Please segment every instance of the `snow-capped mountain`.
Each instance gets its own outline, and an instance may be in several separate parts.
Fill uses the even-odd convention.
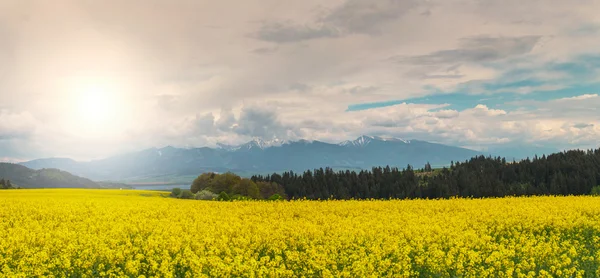
[[[374,137],[370,136],[363,135],[354,140],[347,140],[340,143],[337,145],[343,146],[347,146],[345,147],[351,146],[360,147],[368,145],[373,139],[374,141]]]
[[[351,141],[350,140],[344,141],[338,144],[338,145],[348,147],[363,147],[368,145],[372,142],[376,141],[381,142],[401,142],[406,144],[410,144],[410,140],[408,140],[397,138],[387,138],[375,136],[371,136],[363,135],[356,139]]]
[[[170,147],[150,149],[88,162],[80,162],[62,159],[45,159],[26,162],[22,164],[33,169],[56,168],[95,180],[126,180],[153,177],[186,175],[193,176],[206,171],[214,171],[219,172],[232,171],[240,173],[269,173],[289,170],[300,171],[322,167],[365,169],[375,166],[389,166],[405,167],[410,164],[418,168],[429,162],[433,165],[448,165],[452,161],[461,161],[482,153],[473,150],[416,140],[408,140],[364,135],[355,139],[336,144],[310,140],[287,141],[278,139],[264,140],[258,138],[237,146],[218,144],[217,148],[204,147],[191,149]]]
[[[218,143],[217,144],[218,148],[223,149],[228,151],[247,150],[254,149],[252,148],[264,149],[272,147],[279,147],[290,142],[276,138],[269,140],[265,140],[258,138],[256,138],[244,144],[234,146]]]

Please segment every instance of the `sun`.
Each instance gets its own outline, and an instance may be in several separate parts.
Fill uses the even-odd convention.
[[[116,120],[116,108],[118,104],[114,95],[114,92],[112,92],[103,86],[97,85],[93,85],[85,88],[78,93],[76,106],[78,111],[77,115],[84,123],[97,126],[107,125]]]
[[[103,76],[73,76],[72,78],[65,80],[65,91],[64,98],[61,99],[65,109],[62,115],[62,122],[66,131],[76,135],[83,139],[90,140],[102,140],[113,139],[123,135],[129,126],[131,126],[133,117],[131,116],[132,110],[130,105],[131,101],[131,92],[122,79]]]

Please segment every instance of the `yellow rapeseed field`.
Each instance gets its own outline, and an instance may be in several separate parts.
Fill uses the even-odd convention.
[[[225,202],[169,199],[164,193],[145,191],[47,189],[43,190],[8,190],[0,192],[0,276],[13,277],[55,276],[94,277],[110,276],[117,277],[201,277],[206,276],[283,277],[600,277],[600,197],[547,197],[484,199],[355,201]]]

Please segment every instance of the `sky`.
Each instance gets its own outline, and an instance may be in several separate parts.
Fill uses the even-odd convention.
[[[336,142],[356,138],[362,134],[423,140],[479,150],[510,146],[540,146],[560,149],[600,147],[600,26],[600,0],[347,0],[313,1],[247,0],[243,1],[157,0],[0,0],[0,161],[20,161],[43,157],[65,157],[86,160],[161,146],[196,147],[243,143],[253,138],[291,140],[303,139]]]

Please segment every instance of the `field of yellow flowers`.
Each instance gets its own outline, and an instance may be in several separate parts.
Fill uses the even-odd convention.
[[[41,190],[15,190],[0,192],[0,277],[64,276],[87,277],[111,276],[116,277],[200,277],[205,276],[284,277],[595,277],[600,275],[600,197],[546,197],[483,199],[355,201],[302,201],[280,202],[250,201],[226,202],[169,199],[165,193],[146,191],[112,190],[45,189]]]

